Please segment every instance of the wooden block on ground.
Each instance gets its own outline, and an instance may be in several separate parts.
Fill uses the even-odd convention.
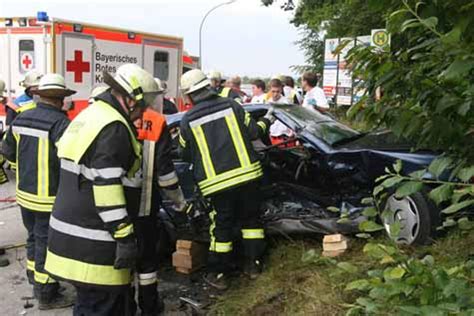
[[[341,242],[347,240],[347,239],[344,235],[340,234],[334,234],[330,235],[325,235],[323,239],[323,243],[334,243]]]
[[[177,240],[176,244],[176,248],[179,249],[191,249],[193,245],[193,244],[197,244],[195,242],[188,240]]]
[[[172,256],[173,265],[176,269],[177,272],[188,274],[200,268],[204,265],[205,261],[200,259],[196,260],[197,259],[190,256],[181,254],[177,252],[175,252]]]
[[[343,254],[346,251],[344,250],[335,250],[333,251],[324,251],[322,252],[322,256],[327,257],[336,257]]]
[[[205,265],[208,249],[207,245],[187,240],[178,240],[176,246],[177,250],[172,257],[173,265],[178,272],[188,274],[200,268]]]
[[[186,274],[191,274],[194,270],[184,268],[178,267],[176,267],[176,271],[179,273]]]
[[[349,246],[348,245],[348,241],[346,240],[343,241],[335,243],[323,243],[323,250],[326,251],[332,251],[347,250]]]

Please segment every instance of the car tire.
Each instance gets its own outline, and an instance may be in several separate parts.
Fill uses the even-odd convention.
[[[384,210],[389,209],[392,211],[385,216],[382,216],[381,220],[389,237],[397,243],[409,245],[426,245],[431,244],[435,235],[437,227],[439,223],[439,211],[433,202],[430,200],[425,192],[418,192],[409,196],[401,198],[397,198],[394,193],[389,195],[384,204]],[[391,236],[390,230],[389,226],[397,221],[400,221],[401,225],[400,233],[396,236]]]

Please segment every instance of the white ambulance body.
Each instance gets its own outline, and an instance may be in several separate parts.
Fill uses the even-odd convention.
[[[167,96],[176,100],[180,99],[178,85],[182,71],[183,49],[183,42],[182,38],[147,33],[135,32],[127,30],[56,19],[28,17],[30,18],[0,18],[0,76],[6,83],[6,94],[10,101],[24,93],[20,83],[27,71],[35,69],[43,73],[56,72],[64,75],[67,87],[78,91],[71,99],[73,107],[69,114],[73,117],[86,106],[91,90],[95,87],[103,84],[103,70],[107,71],[113,74],[119,66],[125,63],[133,63],[141,66],[159,79],[166,81],[168,87]],[[5,111],[0,105],[0,124],[5,124]]]

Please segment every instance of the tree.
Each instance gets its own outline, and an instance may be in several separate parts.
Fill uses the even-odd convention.
[[[298,71],[312,70],[318,72],[322,72],[324,61],[324,37],[330,38],[343,37],[351,37],[370,34],[370,30],[374,28],[381,28],[385,27],[384,15],[388,12],[388,8],[382,5],[376,6],[368,5],[372,2],[379,3],[384,3],[384,1],[352,0],[353,1],[337,0],[301,0],[295,9],[293,18],[290,22],[301,30],[302,37],[297,42],[305,53],[306,60],[307,64],[293,67]],[[262,0],[263,5],[267,6],[277,3],[273,0]],[[282,8],[287,8],[291,1],[283,2]]]
[[[392,2],[398,3],[398,10],[393,10],[387,17],[387,26],[392,36],[392,48],[388,51],[379,51],[372,48],[354,48],[349,60],[353,65],[354,74],[365,81],[367,89],[367,96],[350,110],[351,116],[361,115],[370,125],[380,125],[390,128],[396,135],[415,141],[418,148],[426,148],[446,152],[474,163],[474,82],[474,35],[472,31],[474,24],[474,3],[469,0],[454,0],[422,2],[404,0]],[[379,101],[374,101],[377,87],[383,87],[383,96]]]

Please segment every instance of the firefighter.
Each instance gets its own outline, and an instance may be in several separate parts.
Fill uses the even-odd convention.
[[[252,146],[251,141],[267,134],[268,128],[274,120],[271,109],[257,124],[240,105],[231,99],[219,97],[214,90],[210,88],[210,82],[201,71],[196,69],[185,73],[181,80],[181,88],[185,97],[195,106],[186,113],[181,121],[179,141],[183,158],[193,164],[194,177],[203,196],[210,199],[215,210],[210,213],[211,224],[210,231],[211,238],[208,265],[208,272],[205,277],[205,282],[218,289],[226,289],[233,246],[233,233],[235,222],[241,223],[240,235],[243,241],[244,262],[244,272],[253,279],[261,272],[262,266],[261,260],[265,245],[263,228],[259,218],[259,181],[263,174],[262,166]]]
[[[5,157],[1,154],[1,150],[0,152],[0,185],[5,183],[8,182],[8,178],[6,173],[3,167],[5,162]],[[5,83],[4,81],[0,79],[0,104],[4,104],[6,103],[6,99],[3,95],[3,91],[5,90]],[[3,126],[0,126],[0,143],[3,138],[4,135]],[[0,266],[2,266],[2,264],[0,261]],[[1,248],[0,252],[2,252]]]
[[[40,98],[37,106],[18,115],[8,130],[5,138],[3,150],[6,158],[16,164],[17,181],[16,194],[17,203],[20,205],[23,222],[28,233],[27,242],[27,274],[29,282],[34,284],[34,295],[39,301],[39,309],[43,310],[66,307],[72,305],[72,300],[59,294],[59,283],[47,273],[44,268],[47,244],[49,220],[57,192],[59,180],[59,161],[57,153],[56,143],[62,135],[69,123],[66,113],[61,110],[65,97],[72,95],[76,92],[66,88],[64,78],[58,74],[47,74],[41,78],[38,88],[34,93]]]
[[[237,92],[233,89],[230,87],[225,87],[224,84],[225,80],[223,80],[221,72],[217,71],[211,71],[208,77],[210,81],[210,84],[211,88],[215,90],[220,97],[226,98],[230,98],[241,104],[243,103],[242,99],[238,92]]]
[[[35,70],[30,70],[32,71],[27,72],[23,81],[20,82],[20,86],[24,87],[24,93],[17,98],[13,102],[15,107],[14,109],[8,106],[6,109],[7,113],[6,120],[6,124],[10,125],[18,114],[24,111],[34,108],[36,104],[33,98],[34,91],[37,90],[39,82],[42,76],[42,74]]]
[[[0,153],[0,185],[4,184],[8,182],[8,178],[3,166],[5,162],[4,156]],[[0,79],[0,104],[4,104],[6,100],[3,96],[3,92],[5,88],[5,83],[4,81]],[[0,258],[0,267],[5,267],[9,265],[10,263],[8,259],[6,258]],[[4,132],[3,133],[3,129],[0,125],[0,142],[3,138]],[[5,249],[1,248],[0,249],[0,256],[4,256],[6,252]]]
[[[170,133],[167,127],[165,117],[161,114],[163,106],[163,89],[160,80],[155,78],[159,88],[159,94],[154,104],[144,112],[141,125],[138,131],[138,137],[143,143],[143,159],[139,186],[132,183],[124,183],[127,202],[127,207],[132,215],[138,247],[137,271],[138,275],[138,303],[143,315],[157,315],[164,310],[164,304],[158,292],[157,283],[157,265],[158,259],[157,246],[159,234],[157,224],[161,198],[159,190],[161,190],[163,197],[174,202],[175,210],[182,211],[186,205],[184,197],[178,182],[178,177],[171,157],[172,143]]]
[[[51,218],[46,270],[56,277],[72,283],[76,287],[77,297],[73,315],[134,315],[135,306],[130,285],[132,280],[131,269],[135,266],[137,255],[137,246],[132,219],[126,208],[127,203],[122,182],[130,181],[141,167],[141,147],[137,140],[137,134],[133,122],[140,117],[147,106],[153,103],[159,91],[156,83],[150,74],[135,64],[125,64],[118,68],[113,78],[108,72],[103,72],[104,82],[111,88],[95,97],[95,102],[82,111],[71,123],[58,144],[58,155],[61,162],[60,183]]]

